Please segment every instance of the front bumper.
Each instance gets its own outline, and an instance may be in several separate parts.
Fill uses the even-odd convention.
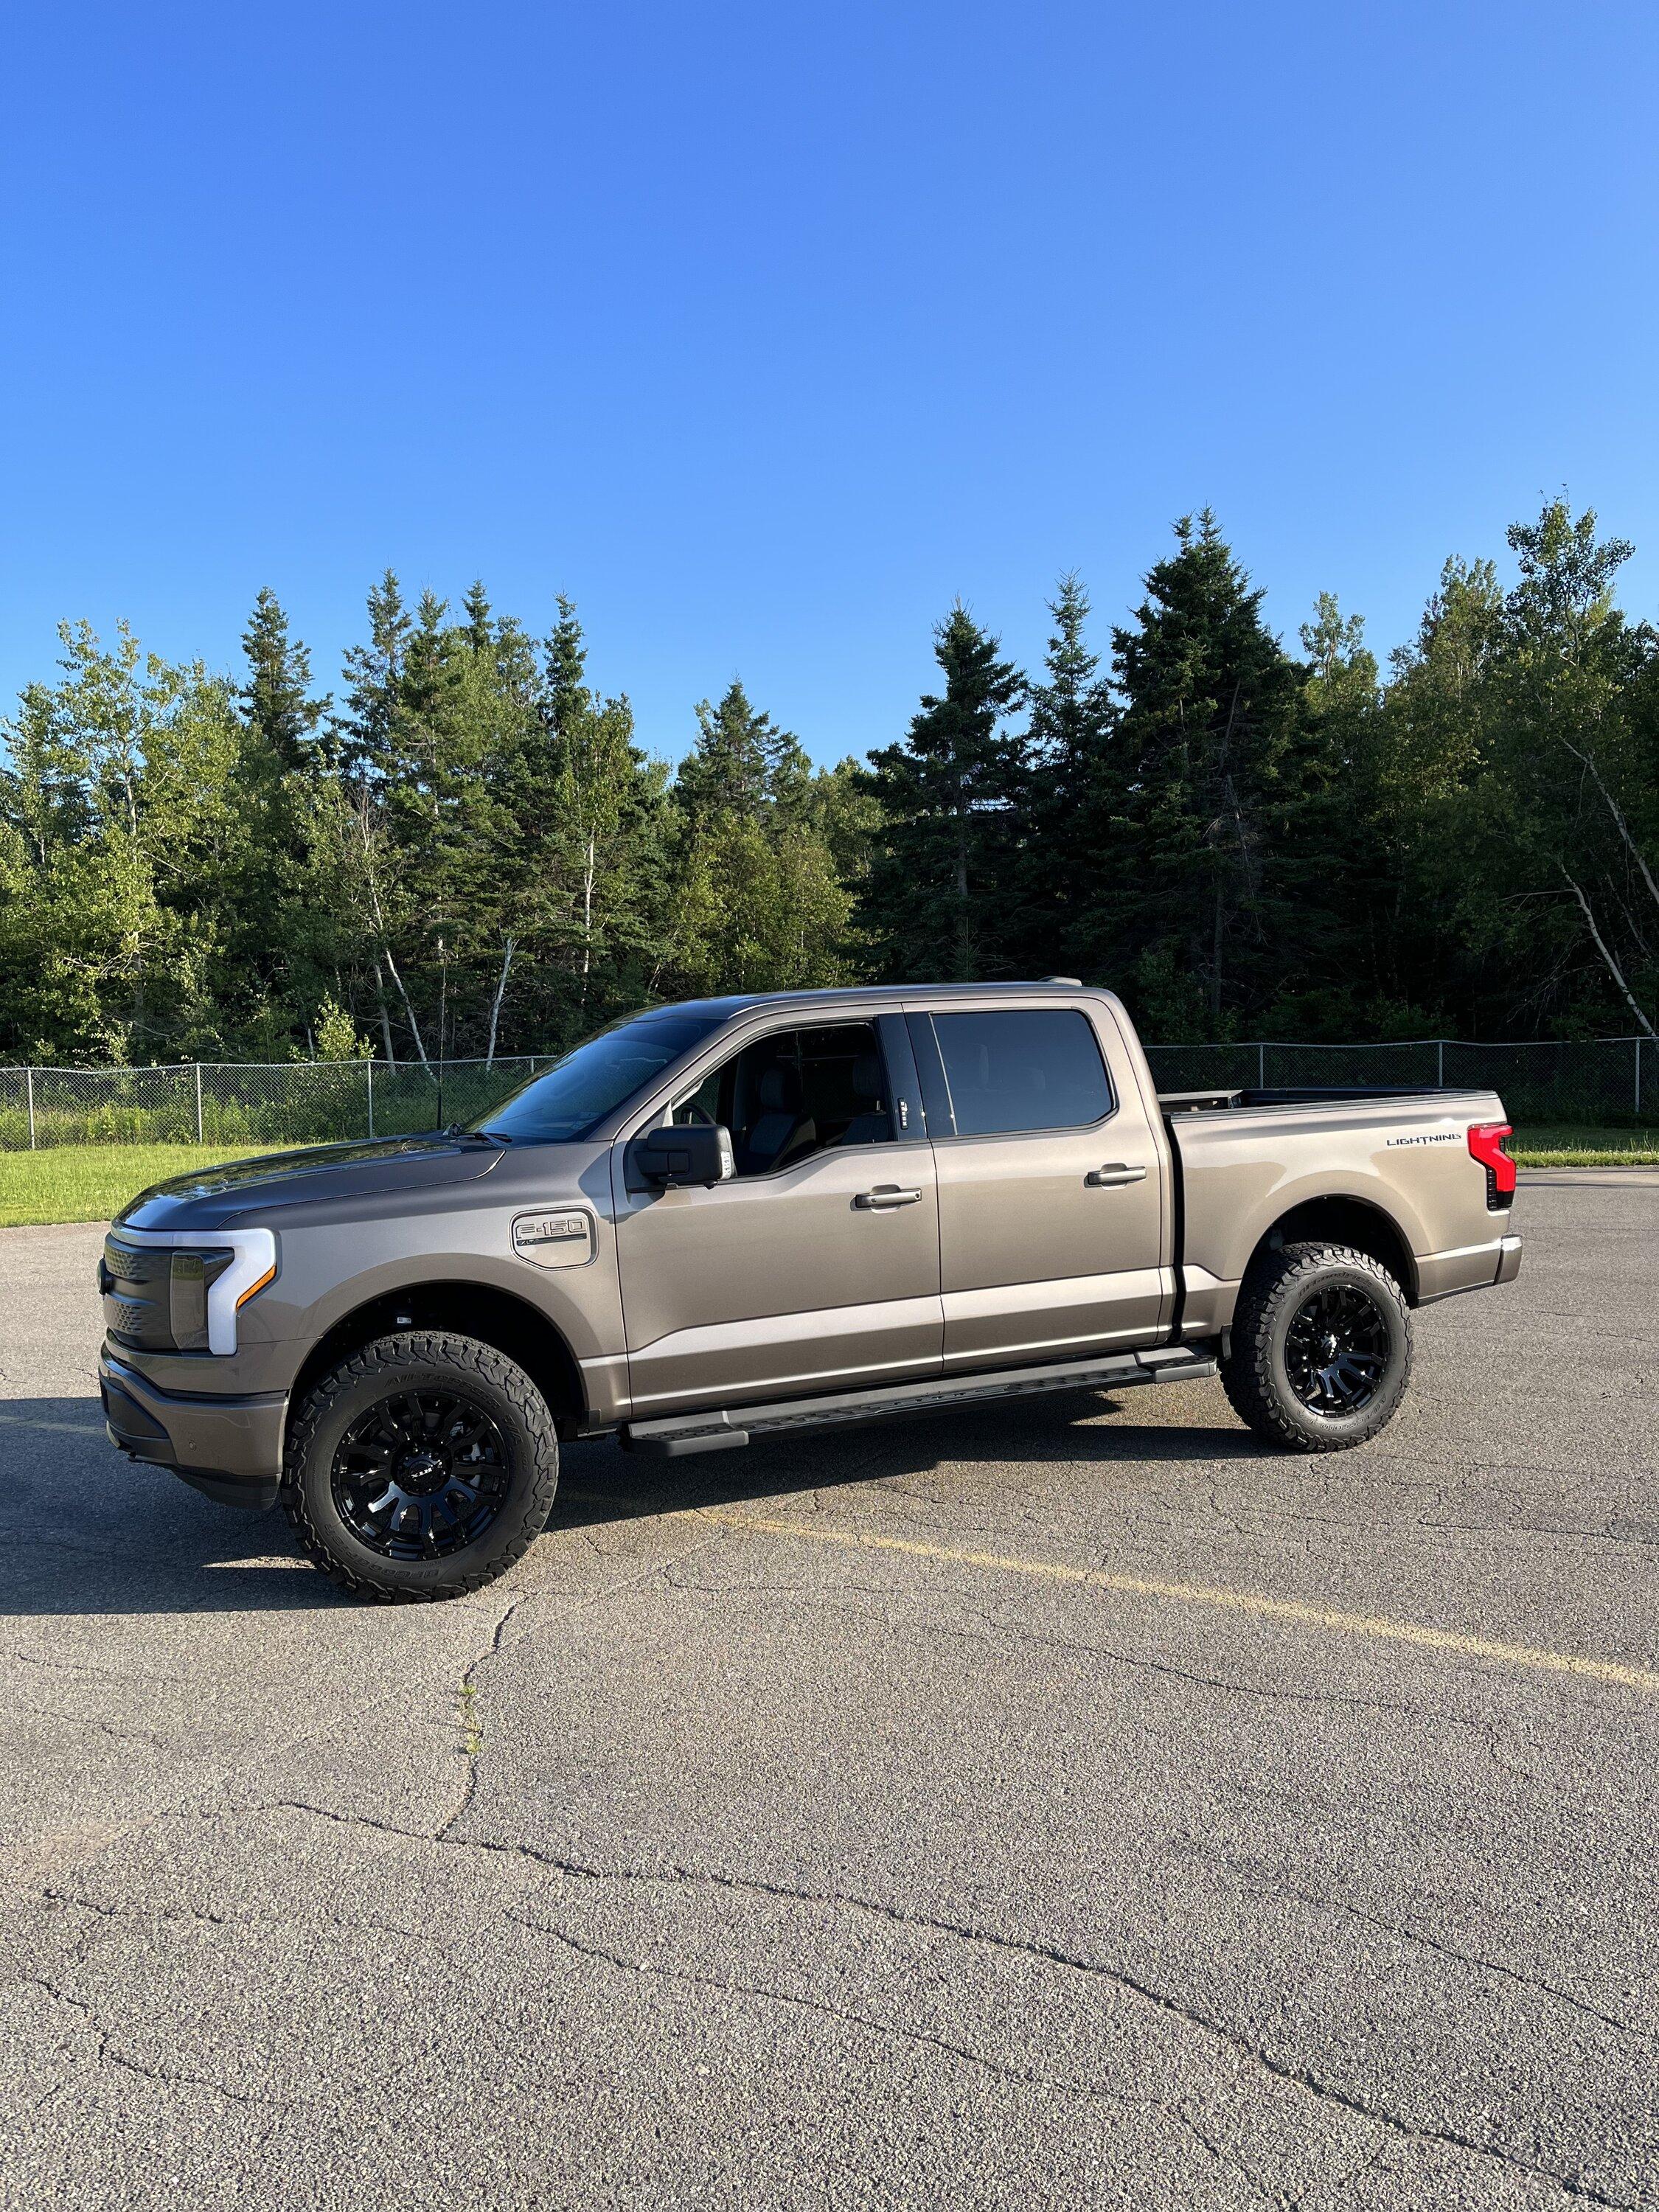
[[[100,1388],[111,1442],[134,1459],[168,1468],[215,1501],[261,1510],[275,1503],[280,1481],[287,1400],[285,1393],[230,1397],[162,1391],[106,1348],[100,1358]]]

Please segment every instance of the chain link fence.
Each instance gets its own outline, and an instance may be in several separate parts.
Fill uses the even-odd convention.
[[[1148,1058],[1160,1091],[1364,1085],[1420,1089],[1493,1089],[1501,1094],[1508,1116],[1516,1124],[1632,1127],[1659,1119],[1659,1042],[1635,1036],[1573,1042],[1473,1043],[1452,1040],[1422,1040],[1395,1043],[1318,1045],[1276,1042],[1147,1047]]]
[[[553,1059],[551,1054],[394,1066],[372,1060],[74,1069],[0,1066],[0,1152],[68,1145],[191,1144],[264,1150],[345,1139],[403,1135],[474,1117],[501,1101]],[[1155,1079],[1162,1091],[1376,1085],[1406,1088],[1497,1089],[1516,1124],[1631,1127],[1659,1122],[1659,1042],[1626,1037],[1590,1042],[1475,1044],[1441,1039],[1395,1043],[1313,1045],[1271,1042],[1147,1047]]]
[[[470,1119],[500,1103],[532,1074],[552,1064],[552,1055],[395,1065],[365,1060],[334,1063],[200,1064],[126,1068],[0,1068],[0,1152],[67,1145],[191,1144],[264,1150],[374,1136],[398,1136]]]

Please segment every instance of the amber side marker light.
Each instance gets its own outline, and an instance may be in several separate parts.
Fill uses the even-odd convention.
[[[1516,1184],[1516,1163],[1504,1149],[1504,1140],[1513,1133],[1511,1125],[1504,1122],[1471,1125],[1467,1133],[1468,1149],[1474,1158],[1485,1168],[1486,1177],[1486,1200],[1489,1210],[1504,1210],[1511,1204]]]

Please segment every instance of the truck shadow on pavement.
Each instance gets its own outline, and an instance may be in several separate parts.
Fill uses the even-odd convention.
[[[130,1463],[110,1445],[95,1400],[64,1397],[0,1401],[0,1617],[307,1610],[355,1604],[308,1565],[280,1512],[247,1513],[211,1504],[165,1468]],[[943,1468],[1133,1468],[1257,1457],[1262,1449],[1242,1427],[1135,1418],[1152,1393],[1134,1392],[1118,1401],[1099,1393],[1068,1394],[991,1410],[963,1409],[764,1440],[741,1450],[663,1462],[629,1454],[605,1439],[568,1446],[549,1534],[615,1522],[742,1503],[783,1505],[815,1492],[930,1474]]]
[[[1072,1467],[1081,1470],[1241,1462],[1263,1457],[1265,1448],[1222,1407],[1218,1424],[1138,1419],[1154,1393],[1137,1389],[1117,1397],[1097,1392],[1058,1394],[995,1408],[969,1407],[759,1440],[744,1449],[662,1462],[626,1453],[603,1441],[567,1448],[550,1531],[580,1528],[621,1518],[736,1504],[781,1504],[821,1491],[933,1474],[942,1468]],[[1193,1410],[1214,1411],[1213,1402],[1182,1393]]]

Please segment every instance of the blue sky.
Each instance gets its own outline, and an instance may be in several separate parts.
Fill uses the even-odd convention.
[[[1039,654],[1054,577],[1076,567],[1093,592],[1101,644],[1182,511],[1213,505],[1287,639],[1328,587],[1384,649],[1408,634],[1446,554],[1501,553],[1504,524],[1561,485],[1638,545],[1626,601],[1659,616],[1657,14],[1650,5],[1232,5],[446,6],[169,6],[14,9],[3,45],[0,179],[0,700],[52,665],[59,617],[127,618],[157,651],[230,665],[254,591],[272,585],[330,684],[381,568],[455,599],[480,574],[497,604],[540,627],[562,588],[579,601],[597,682],[632,694],[644,742],[672,757],[690,740],[693,702],[736,674],[823,759],[890,739],[931,677],[929,629],[958,593],[1023,658]]]

